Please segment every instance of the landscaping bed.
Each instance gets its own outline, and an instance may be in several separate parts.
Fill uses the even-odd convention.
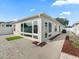
[[[31,43],[34,44],[37,46],[43,47],[44,46],[48,43],[44,42],[40,42],[42,43],[35,41]]]
[[[9,41],[14,40],[21,39],[23,37],[17,36],[14,36],[10,37],[5,38]]]
[[[62,51],[63,52],[76,56],[79,57],[79,41],[71,41],[67,39],[66,38],[63,46]]]

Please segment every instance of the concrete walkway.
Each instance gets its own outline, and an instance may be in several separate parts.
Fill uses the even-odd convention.
[[[79,57],[74,56],[63,52],[62,51],[60,59],[79,59]]]
[[[48,42],[48,44],[47,44],[43,47],[36,46],[32,44],[32,41],[24,38],[22,39],[11,41],[7,41],[5,38],[9,36],[0,36],[0,59],[59,59],[60,58],[61,50],[63,46],[64,40],[66,39],[64,39],[66,35],[67,34],[62,34],[53,40]]]

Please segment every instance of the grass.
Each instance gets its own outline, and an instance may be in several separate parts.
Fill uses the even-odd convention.
[[[72,46],[75,48],[79,48],[79,40],[76,40],[72,42]]]
[[[22,38],[23,37],[17,36],[11,36],[13,37],[8,37],[6,38],[8,41],[15,40]]]

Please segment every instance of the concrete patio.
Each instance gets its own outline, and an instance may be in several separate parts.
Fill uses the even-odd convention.
[[[36,46],[32,44],[32,41],[24,38],[17,40],[9,41],[8,42],[5,38],[9,36],[13,36],[14,35],[10,35],[0,36],[0,59],[59,59],[60,58],[61,50],[62,49],[66,34],[61,34],[61,35],[54,39],[55,40],[49,41],[48,41],[46,45],[43,47]]]

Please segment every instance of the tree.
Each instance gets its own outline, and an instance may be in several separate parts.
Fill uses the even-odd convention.
[[[66,26],[70,23],[69,22],[66,18],[61,18],[57,17],[56,20],[60,22],[62,24]]]

